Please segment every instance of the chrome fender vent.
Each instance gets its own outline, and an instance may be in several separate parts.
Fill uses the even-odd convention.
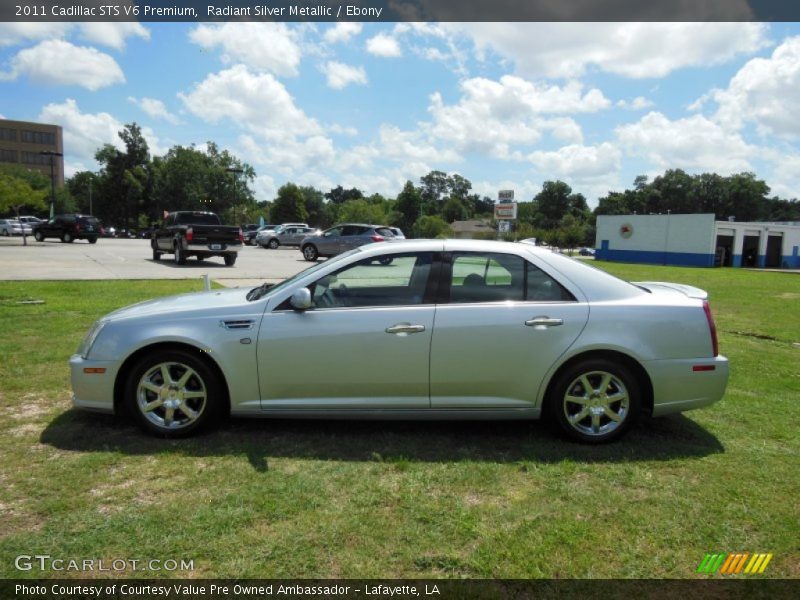
[[[232,330],[252,329],[254,321],[252,320],[220,320],[220,326],[227,329]]]

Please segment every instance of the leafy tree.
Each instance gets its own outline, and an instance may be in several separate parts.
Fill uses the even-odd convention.
[[[413,237],[422,238],[434,238],[445,237],[451,233],[450,227],[442,218],[437,216],[422,215],[415,223],[412,229]]]
[[[456,197],[452,197],[445,201],[442,210],[442,217],[446,222],[451,223],[457,220],[464,220],[467,215],[467,211],[464,205],[460,199]]]
[[[12,168],[8,165],[1,165],[0,170],[0,212],[5,213],[13,211],[19,216],[20,210],[25,209],[32,211],[45,210],[47,205],[45,200],[48,196],[48,190],[43,186],[36,190],[27,178],[20,176],[17,169]]]
[[[308,214],[307,221],[311,227],[326,227],[330,225],[326,220],[324,194],[319,190],[311,186],[304,186],[299,188],[303,197],[306,210]]]
[[[341,204],[349,200],[359,199],[363,198],[363,194],[358,188],[353,188],[346,190],[340,185],[332,189],[327,193],[325,194],[325,198],[335,204]]]
[[[363,199],[354,199],[345,202],[339,206],[338,219],[341,222],[352,222],[374,224],[383,224],[386,220],[386,215],[383,206],[369,203]]]
[[[276,223],[295,222],[306,222],[308,215],[305,205],[305,200],[300,188],[295,183],[287,183],[279,188],[277,197],[272,206],[270,212],[271,220]]]
[[[414,224],[420,216],[422,202],[420,193],[409,180],[407,181],[401,193],[397,196],[397,200],[394,208],[400,214],[400,218],[394,222],[405,232],[411,232]]]

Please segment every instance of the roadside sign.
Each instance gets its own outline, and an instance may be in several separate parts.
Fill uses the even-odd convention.
[[[509,220],[502,220],[498,221],[498,232],[501,233],[509,233],[511,229],[511,221]]]
[[[499,203],[494,206],[494,216],[495,220],[513,220],[517,218],[517,203],[512,202],[510,203]]]
[[[514,190],[499,190],[498,195],[498,200],[500,203],[509,202],[513,202],[514,198]]]

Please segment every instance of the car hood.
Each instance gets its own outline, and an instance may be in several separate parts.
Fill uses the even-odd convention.
[[[250,304],[246,299],[246,295],[251,288],[234,288],[236,289],[216,290],[170,296],[146,301],[129,306],[110,313],[104,317],[104,320],[112,321],[145,316],[149,317],[161,315],[176,316],[177,313],[212,311],[219,309],[229,309],[239,306],[246,306]]]

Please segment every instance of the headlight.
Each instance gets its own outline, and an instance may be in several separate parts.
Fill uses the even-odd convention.
[[[95,341],[102,330],[107,323],[107,321],[101,319],[95,322],[92,326],[80,345],[77,351],[82,358],[86,359]]]

